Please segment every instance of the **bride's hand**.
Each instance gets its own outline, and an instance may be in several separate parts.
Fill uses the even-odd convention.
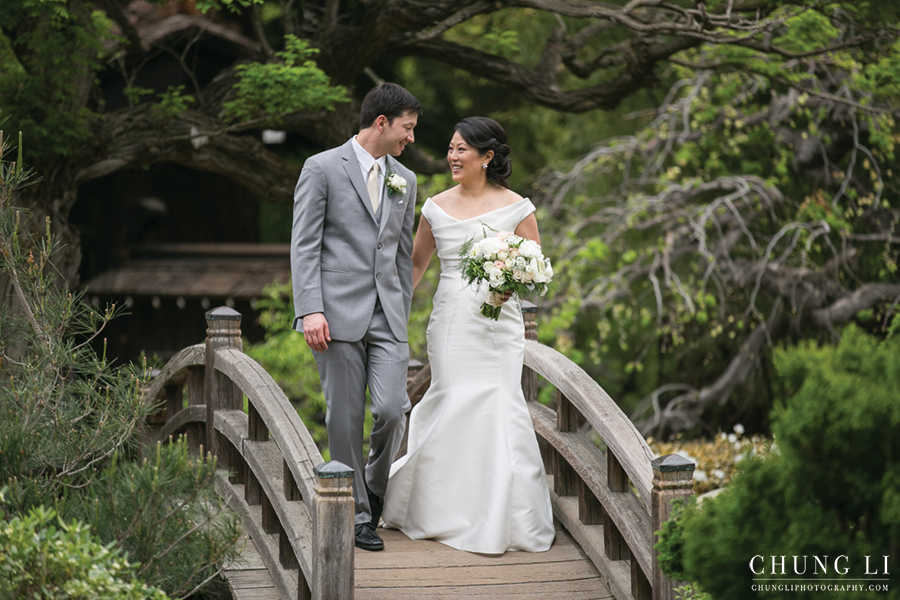
[[[504,303],[506,302],[512,297],[513,293],[512,291],[508,291],[506,292],[505,292],[502,298],[502,302]]]

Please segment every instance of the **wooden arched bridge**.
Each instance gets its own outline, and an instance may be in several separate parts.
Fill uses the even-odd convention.
[[[603,389],[576,365],[555,350],[536,342],[533,308],[525,308],[526,339],[523,386],[549,478],[558,540],[544,553],[509,552],[499,557],[456,551],[434,541],[410,541],[401,532],[379,529],[387,545],[383,552],[354,550],[352,471],[339,463],[324,463],[314,441],[283,392],[262,367],[241,351],[240,314],[224,307],[207,312],[207,340],[176,353],[145,393],[148,401],[164,400],[148,429],[151,443],[183,434],[193,448],[219,457],[218,490],[241,516],[249,539],[244,562],[226,571],[236,599],[345,600],[434,598],[527,599],[561,599],[674,600],[673,582],[658,569],[653,535],[668,517],[672,499],[691,494],[693,463],[672,455],[656,459],[638,431]],[[415,403],[431,383],[427,365],[410,378],[407,390]],[[539,376],[557,390],[556,412],[537,402]],[[598,434],[606,451],[593,441]],[[246,414],[243,409],[244,395],[249,402]]]

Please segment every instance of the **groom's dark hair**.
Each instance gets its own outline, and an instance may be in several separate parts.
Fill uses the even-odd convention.
[[[390,124],[396,118],[408,112],[414,112],[421,116],[423,111],[419,102],[411,93],[401,86],[393,83],[384,83],[369,91],[363,101],[360,113],[360,130],[370,127],[380,114],[387,117]]]

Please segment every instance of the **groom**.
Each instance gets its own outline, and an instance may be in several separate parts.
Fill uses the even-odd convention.
[[[405,389],[408,361],[407,324],[412,293],[412,234],[416,195],[416,176],[394,159],[414,140],[413,130],[422,111],[418,100],[400,85],[385,83],[370,91],[362,102],[359,133],[343,145],[307,158],[295,189],[291,243],[291,258],[296,330],[302,332],[315,357],[327,404],[326,423],[331,458],[351,466],[354,470],[355,526],[356,547],[379,551],[385,546],[376,532],[389,472],[403,435],[410,403]],[[367,386],[370,394],[373,420],[368,459],[365,463],[362,450]]]

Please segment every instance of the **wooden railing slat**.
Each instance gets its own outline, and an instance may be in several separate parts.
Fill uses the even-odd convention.
[[[552,455],[553,459],[554,490],[557,495],[562,496],[572,496],[577,494],[577,486],[578,476],[573,468],[559,452],[554,450]]]
[[[606,452],[608,486],[612,492],[625,492],[629,491],[628,481],[628,477],[620,462],[610,447]]]
[[[631,590],[634,600],[653,600],[652,593],[652,588],[650,583],[635,561],[631,562]]]
[[[199,405],[197,406],[190,406],[176,414],[173,418],[167,421],[151,438],[151,442],[156,443],[166,441],[170,436],[174,436],[178,432],[184,430],[191,424],[205,423],[206,412],[205,405]]]
[[[579,518],[584,525],[593,525],[602,524],[604,511],[600,502],[587,484],[578,476],[577,483],[577,491],[579,502]]]

